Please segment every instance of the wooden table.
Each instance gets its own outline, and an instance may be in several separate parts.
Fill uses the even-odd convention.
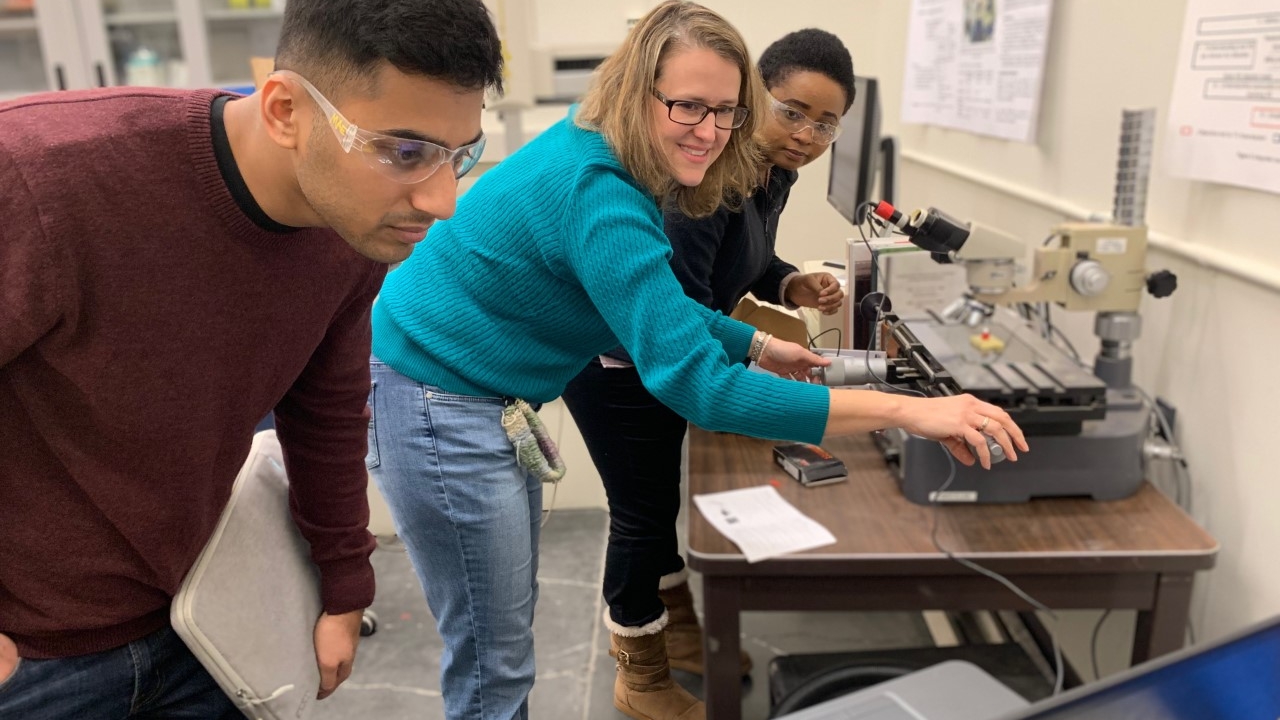
[[[823,443],[850,468],[849,482],[811,488],[801,487],[772,462],[772,442],[690,428],[688,466],[690,495],[750,487],[777,479],[781,496],[830,530],[837,540],[834,545],[749,565],[738,549],[692,508],[689,514],[689,565],[703,575],[707,711],[711,720],[739,720],[741,713],[739,662],[740,612],[798,610],[1032,610],[1031,606],[994,580],[970,571],[938,551],[929,536],[936,517],[938,544],[1005,576],[1052,609],[1114,608],[1138,610],[1132,658],[1134,664],[1181,647],[1189,612],[1194,572],[1213,567],[1218,543],[1167,498],[1147,483],[1129,499],[1109,502],[1069,499],[1039,500],[1023,504],[926,507],[906,501],[869,436],[852,436]]]

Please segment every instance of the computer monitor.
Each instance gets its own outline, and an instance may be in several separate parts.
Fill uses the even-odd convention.
[[[1277,720],[1280,716],[1280,616],[1205,646],[1198,646],[1146,663],[1114,677],[1078,689],[1004,717],[1000,720]]]
[[[830,167],[827,200],[849,223],[860,224],[864,218],[856,216],[857,208],[871,199],[881,152],[880,122],[881,112],[878,84],[875,78],[855,77],[855,100],[842,120],[843,132],[833,146]]]

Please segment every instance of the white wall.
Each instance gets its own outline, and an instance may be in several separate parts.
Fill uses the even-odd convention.
[[[653,0],[531,0],[536,8],[533,45],[540,47],[573,47],[582,45],[611,44],[619,43],[625,36],[628,29],[628,21],[639,18],[657,3]]]
[[[1212,256],[1239,263],[1272,278],[1280,277],[1280,253],[1274,237],[1280,225],[1280,196],[1176,178],[1165,173],[1163,124],[1157,137],[1147,214],[1149,226],[1170,246],[1189,250],[1193,259],[1156,249],[1148,260],[1151,268],[1167,267],[1179,275],[1180,289],[1172,298],[1144,302],[1145,334],[1136,347],[1136,382],[1175,403],[1195,486],[1195,515],[1222,544],[1216,569],[1199,577],[1193,619],[1199,640],[1219,636],[1243,625],[1280,612],[1280,573],[1275,572],[1275,552],[1280,545],[1280,487],[1275,469],[1273,420],[1280,400],[1267,366],[1280,352],[1280,293],[1236,276],[1200,266],[1194,258]],[[804,13],[785,13],[769,0],[705,0],[741,28],[755,54],[786,31],[816,24],[841,36],[852,51],[857,73],[879,77],[886,102],[883,131],[899,136],[906,157],[900,171],[899,206],[936,205],[961,218],[976,219],[1028,238],[1041,239],[1062,213],[987,187],[984,178],[1090,211],[1110,213],[1121,109],[1155,107],[1161,123],[1167,114],[1185,9],[1184,0],[1056,0],[1037,144],[1007,142],[934,127],[904,126],[899,122],[909,4],[908,0],[815,0],[804,4]],[[825,202],[827,163],[825,157],[804,170],[781,222],[781,254],[793,258],[838,257],[849,227]],[[1077,347],[1091,355],[1096,349],[1090,318],[1059,315]],[[1103,648],[1118,647],[1113,631],[1127,632],[1131,618],[1112,618],[1104,631]],[[1104,656],[1103,671],[1119,669]]]

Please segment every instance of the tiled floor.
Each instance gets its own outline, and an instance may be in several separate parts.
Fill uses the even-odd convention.
[[[541,543],[539,603],[534,627],[538,673],[530,701],[530,716],[536,720],[612,720],[626,717],[611,706],[615,663],[607,656],[608,636],[602,624],[600,588],[607,523],[607,513],[597,510],[557,510],[544,530]],[[429,720],[443,717],[439,680],[441,642],[405,552],[392,540],[372,556],[380,587],[374,609],[380,620],[378,633],[362,642],[354,674],[335,695],[320,704],[316,716],[319,720]],[[768,716],[767,666],[770,659],[777,654],[929,645],[931,640],[918,613],[748,613],[743,616],[744,645],[755,662],[751,683],[744,683],[744,720],[762,720]],[[676,672],[677,681],[699,696],[702,690],[699,677]]]

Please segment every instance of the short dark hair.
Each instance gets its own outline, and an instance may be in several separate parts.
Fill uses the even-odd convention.
[[[793,73],[799,71],[812,71],[825,75],[842,88],[846,96],[846,113],[852,104],[856,93],[853,64],[849,51],[836,35],[820,29],[808,28],[787,34],[767,47],[758,61],[758,68],[766,87],[771,88],[784,81]]]
[[[289,0],[285,8],[275,64],[276,68],[297,71],[326,93],[355,85],[374,93],[373,75],[384,60],[405,74],[429,76],[469,90],[493,88],[501,93],[503,63],[500,40],[483,0]]]

